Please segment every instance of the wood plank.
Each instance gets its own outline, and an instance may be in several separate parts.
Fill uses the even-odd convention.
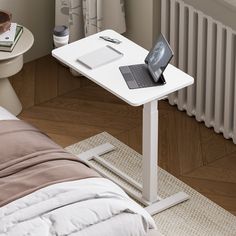
[[[65,67],[61,64],[55,59],[50,56],[52,55],[48,55],[33,61],[24,64],[23,69],[18,73],[10,78],[10,82],[11,82],[22,104],[24,110],[34,105],[36,101],[37,104],[48,100],[59,95],[69,92],[76,89],[80,87],[81,78],[72,76],[68,68]]]
[[[92,87],[90,86],[95,87],[98,85],[96,84],[87,78],[83,76],[80,77],[81,83],[81,87],[80,85],[81,89],[83,87],[89,87],[87,86]]]
[[[159,135],[158,139],[159,149],[158,154],[159,152],[159,165],[163,168],[171,173],[176,176],[180,174],[180,159],[178,155],[178,134],[176,124],[175,116],[173,110],[167,110],[161,109],[163,110],[159,110]]]
[[[230,213],[236,216],[236,211],[230,210]]]
[[[70,145],[74,144],[80,141],[78,138],[79,137],[74,137],[72,136],[59,134],[51,133],[47,133],[48,136],[55,142],[61,146],[65,148],[66,147]]]
[[[96,101],[85,100],[72,98],[68,98],[63,96],[62,97],[58,97],[49,101],[45,102],[43,105],[43,107],[62,109],[70,111],[76,111],[85,112],[93,114],[108,115],[123,117],[135,118],[141,122],[142,116],[142,107],[133,107],[129,106],[126,104],[118,104],[114,105],[113,103]]]
[[[139,153],[142,154],[142,127],[141,125],[137,127],[128,131],[127,134],[128,132],[128,145]]]
[[[142,126],[139,126],[131,130],[123,132],[117,135],[116,138],[118,139],[133,149],[140,154],[142,154]]]
[[[57,95],[61,95],[69,92],[74,90],[78,88],[80,88],[80,78],[78,77],[74,77],[71,73],[68,67],[66,67],[60,64],[58,64],[58,90]]]
[[[84,125],[79,123],[75,124],[62,122],[46,120],[34,119],[21,115],[22,119],[26,121],[35,126],[46,133],[50,133],[62,135],[67,135],[72,136],[78,138],[78,141],[89,137],[105,131],[115,136],[116,134],[120,133],[120,130],[111,127],[107,128],[97,127],[90,125]]]
[[[233,170],[225,169],[221,167],[204,166],[202,167],[195,169],[197,170],[192,171],[187,174],[185,174],[185,176],[199,179],[212,180],[222,182],[232,183],[236,184],[236,174],[235,170]]]
[[[224,157],[214,162],[209,164],[208,166],[214,167],[217,168],[221,168],[227,170],[234,171],[235,173],[236,169],[236,153],[231,153],[231,154]]]
[[[164,100],[159,100],[158,103],[158,110],[161,111],[163,110],[172,112],[176,112],[176,106],[173,106],[169,104],[167,99],[162,99]]]
[[[88,87],[82,87],[81,89],[70,92],[64,95],[64,97],[80,99],[85,100],[93,101],[108,102],[108,101],[113,103],[115,104],[117,103],[122,104],[126,104],[125,102],[118,98],[114,95],[102,88],[97,86],[90,86]]]
[[[35,104],[39,104],[50,99],[57,96],[58,92],[58,82],[57,84],[58,78],[58,64],[50,55],[43,57],[36,60],[35,79]]]
[[[207,180],[199,179],[185,176],[181,176],[178,178],[196,190],[204,195],[206,195],[210,194],[215,195],[226,196],[231,197],[236,199],[236,184],[232,183],[220,182],[211,180]]]
[[[229,154],[234,153],[235,157],[236,155],[236,144],[233,143],[231,139],[229,140],[225,140],[224,143],[225,141],[226,153]]]
[[[35,95],[35,65],[36,65],[35,61],[33,61],[31,62],[25,63],[22,70],[18,73],[10,78],[11,83],[17,94],[22,104],[23,109],[26,109],[34,105]]]
[[[41,106],[35,106],[27,110],[22,113],[22,117],[44,120],[59,122],[64,122],[66,126],[67,123],[75,124],[79,124],[103,128],[108,129],[113,128],[120,131],[120,132],[132,129],[141,124],[138,119],[123,117],[115,116],[110,114],[102,115],[99,113],[94,113],[92,114],[87,112],[62,110],[62,109],[49,108]]]
[[[128,141],[128,131],[126,131],[124,132],[118,133],[116,136],[117,139],[129,146]]]
[[[177,137],[176,141],[178,146],[177,158],[178,157],[180,161],[180,172],[183,174],[191,171],[194,169],[201,167],[203,165],[201,145],[199,137],[200,135],[199,126],[197,122],[195,121],[193,117],[190,117],[186,116],[185,112],[176,112],[175,115],[176,123],[176,127],[178,127],[177,133]]]
[[[213,131],[213,129],[209,129],[203,125],[201,125],[199,129],[200,129],[201,139],[202,153],[205,165],[213,162],[227,155],[226,145],[225,144],[225,140],[221,134],[218,134]]]
[[[223,208],[230,212],[231,214],[236,215],[236,198],[234,197],[221,196],[217,195],[208,194],[207,197],[217,204],[221,206]]]

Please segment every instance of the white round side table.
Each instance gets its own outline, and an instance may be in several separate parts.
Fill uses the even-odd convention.
[[[22,111],[22,107],[21,103],[9,81],[8,78],[9,77],[16,74],[17,73],[22,69],[23,65],[23,54],[31,48],[33,44],[34,40],[34,38],[32,34],[28,29],[24,27],[23,32],[21,36],[15,46],[12,52],[6,52],[0,51],[0,106],[4,107],[5,108],[12,113],[12,114],[17,115]]]

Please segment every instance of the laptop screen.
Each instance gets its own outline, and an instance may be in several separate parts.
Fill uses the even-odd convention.
[[[161,33],[155,45],[151,50],[145,59],[145,62],[148,66],[148,68],[150,72],[154,78],[155,81],[157,82],[160,76],[164,71],[166,67],[170,61],[173,56],[173,52],[170,46],[165,38]]]

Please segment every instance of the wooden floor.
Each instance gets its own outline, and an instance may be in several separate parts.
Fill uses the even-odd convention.
[[[193,117],[189,117],[183,112],[178,111],[176,107],[171,106],[165,101],[161,101],[159,105],[159,165],[201,193],[206,196],[232,213],[236,215],[236,147],[231,140],[225,140],[222,135],[217,134],[211,129],[206,128],[203,123],[198,123]],[[64,147],[104,131],[106,131],[141,153],[142,121],[142,108],[131,107],[109,93],[97,86],[86,82],[86,85],[74,91],[55,98],[49,101],[25,110],[19,117],[25,120],[36,126],[47,133],[51,138]]]

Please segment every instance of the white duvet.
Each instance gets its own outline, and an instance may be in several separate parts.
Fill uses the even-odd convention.
[[[90,178],[82,180],[56,184],[46,187],[13,202],[1,208],[0,209],[0,236],[18,236],[29,235],[40,236],[55,235],[60,236],[64,235],[79,236],[137,236],[146,235],[147,230],[155,228],[155,223],[148,213],[131,199],[127,195],[124,191],[111,181],[103,178]]]

